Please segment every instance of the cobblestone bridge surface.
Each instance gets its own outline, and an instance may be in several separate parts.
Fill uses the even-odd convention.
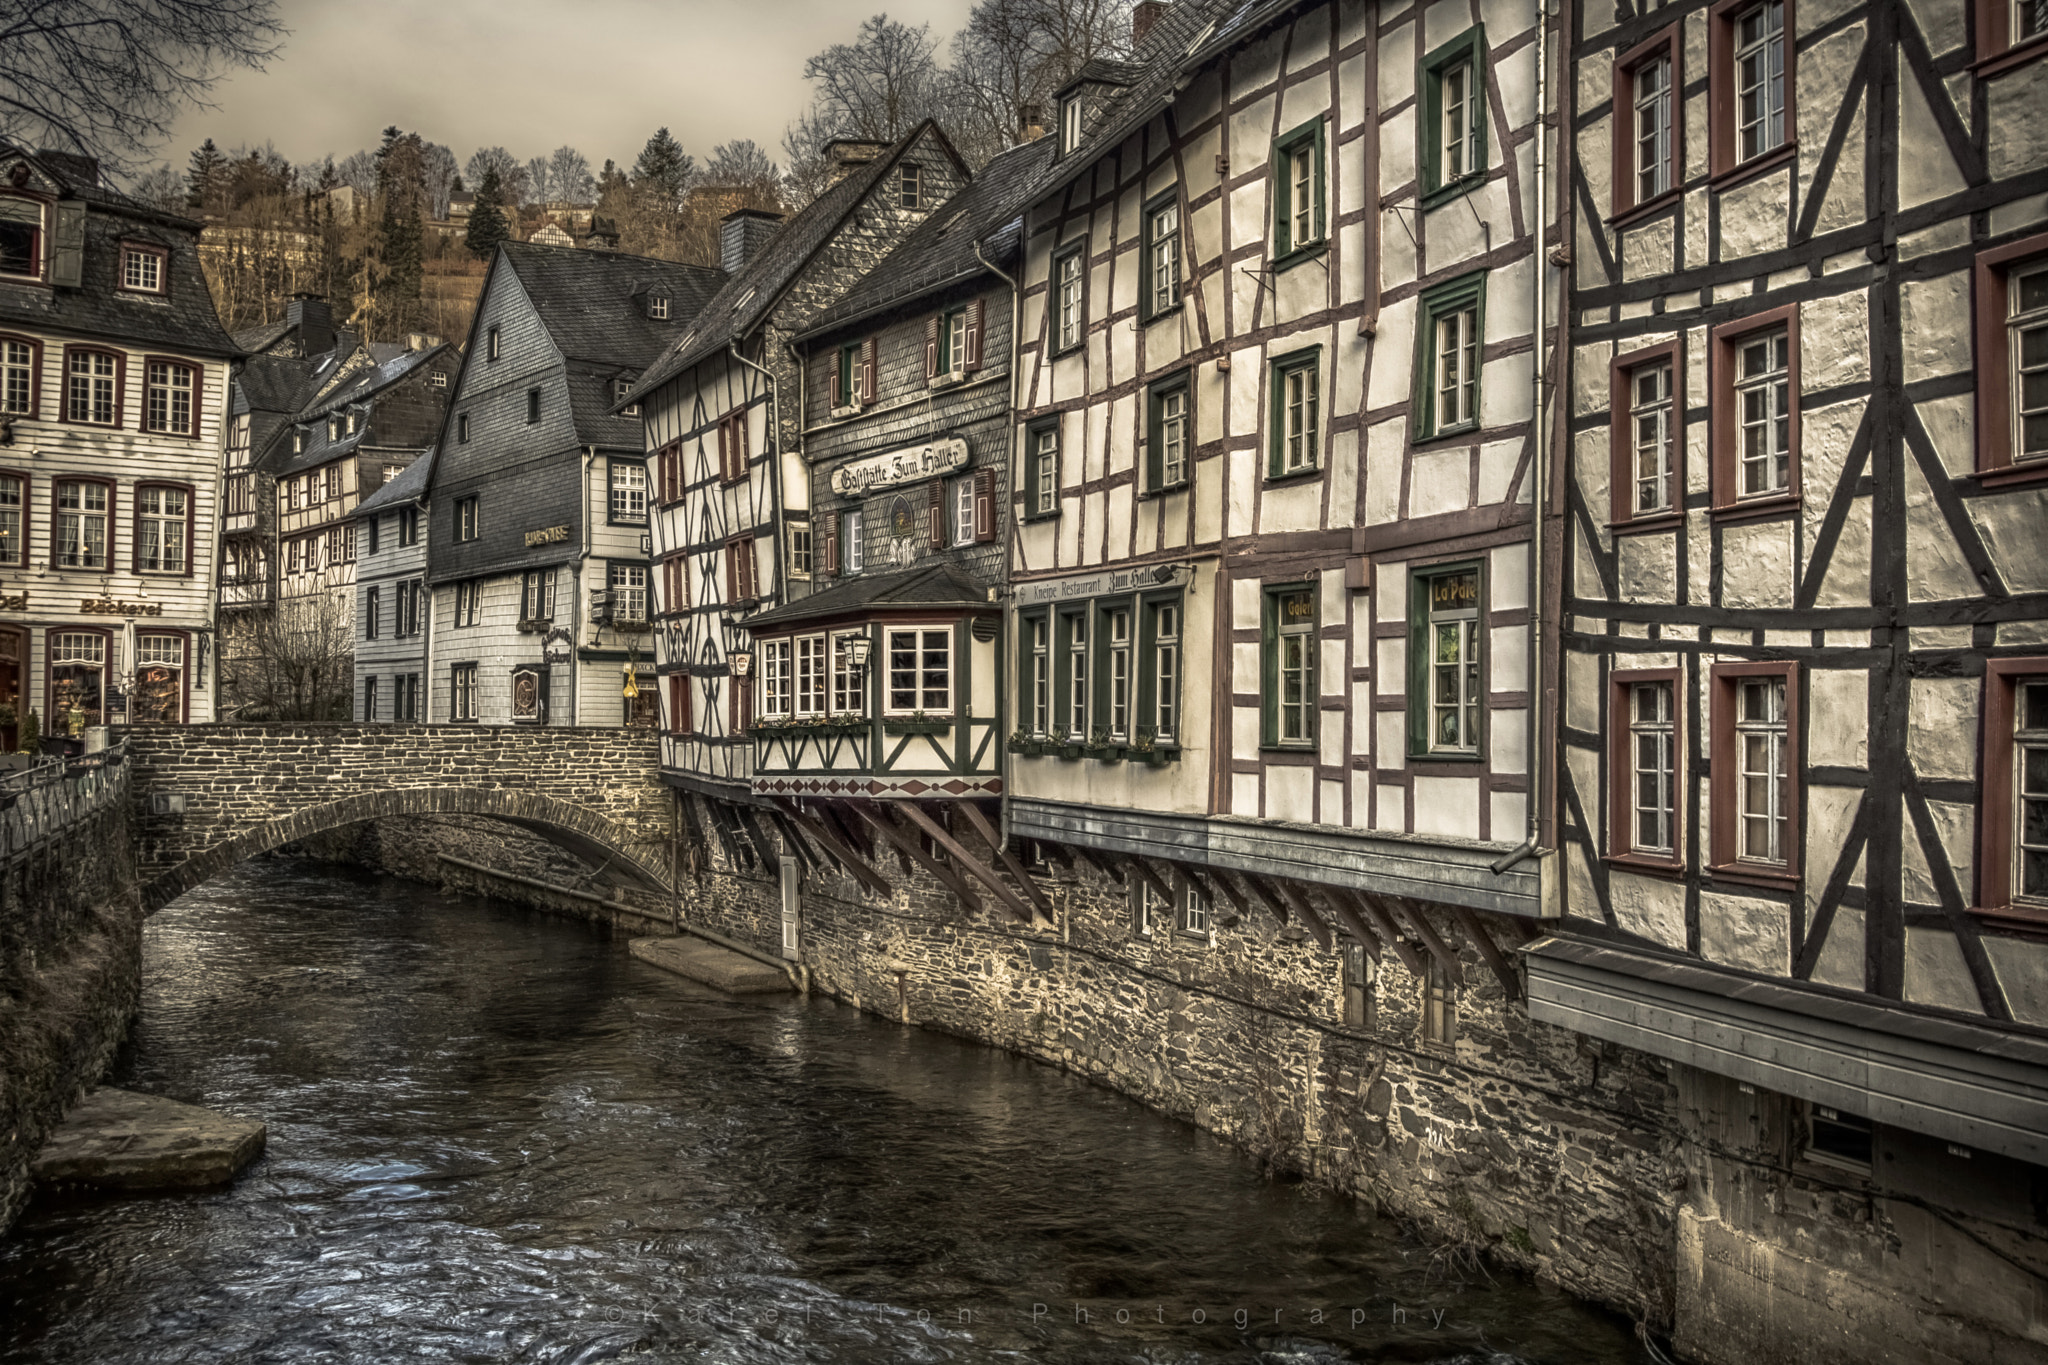
[[[445,814],[487,816],[530,829],[601,868],[614,885],[657,891],[671,888],[671,801],[657,779],[658,740],[650,733],[607,728],[353,725],[197,725],[139,728],[129,733],[138,871],[148,913],[250,857],[285,844],[371,820]]]

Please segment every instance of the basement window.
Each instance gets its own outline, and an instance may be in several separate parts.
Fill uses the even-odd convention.
[[[1807,1160],[1843,1169],[1866,1173],[1871,1170],[1873,1151],[1873,1127],[1869,1119],[1848,1111],[1808,1101],[1804,1106],[1806,1127],[1804,1156]]]

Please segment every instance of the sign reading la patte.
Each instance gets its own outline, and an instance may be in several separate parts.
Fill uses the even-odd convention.
[[[857,497],[875,491],[952,473],[965,467],[969,461],[968,445],[963,437],[948,436],[920,445],[851,461],[831,472],[830,486],[834,493],[846,497]]]

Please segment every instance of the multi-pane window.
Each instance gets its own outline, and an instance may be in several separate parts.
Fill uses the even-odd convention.
[[[1419,188],[1427,205],[1461,194],[1482,183],[1487,163],[1487,51],[1482,30],[1474,26],[1425,55],[1418,76],[1420,138],[1417,152],[1420,163]]]
[[[841,539],[842,571],[848,575],[861,573],[864,566],[864,517],[862,509],[854,509],[841,514]]]
[[[1777,329],[1742,339],[1736,346],[1735,394],[1738,407],[1738,497],[1774,496],[1790,489],[1791,462],[1789,340],[1786,330]]]
[[[131,702],[131,719],[138,723],[177,723],[183,718],[185,651],[185,638],[179,635],[142,633],[137,635],[133,694]]]
[[[827,683],[826,640],[823,635],[799,637],[795,642],[795,714],[802,716],[821,716],[826,711]]]
[[[364,679],[363,690],[363,720],[367,723],[373,723],[377,720],[378,680],[375,676],[369,676]]]
[[[1170,924],[1171,900],[1158,889],[1150,878],[1135,877],[1131,879],[1133,888],[1133,930],[1138,936],[1151,937],[1154,925]]]
[[[791,676],[792,642],[787,639],[763,641],[760,646],[761,715],[765,717],[782,717],[790,714],[792,699]]]
[[[363,639],[374,641],[378,639],[381,625],[381,589],[375,586],[367,588],[364,594],[363,619]]]
[[[1022,728],[1030,735],[1041,736],[1048,734],[1051,721],[1051,692],[1050,621],[1043,614],[1027,619],[1028,712]]]
[[[1735,16],[1734,49],[1736,105],[1736,163],[1740,164],[1772,150],[1785,143],[1785,53],[1784,6],[1781,0],[1767,0]]]
[[[1181,654],[1180,622],[1181,610],[1178,603],[1160,603],[1152,606],[1152,727],[1155,741],[1170,742],[1177,737],[1179,665]]]
[[[556,611],[555,599],[558,569],[528,570],[522,578],[520,620],[525,621],[551,621]]]
[[[645,622],[648,618],[648,570],[645,565],[614,563],[609,566],[608,586],[611,590],[614,620],[622,622]]]
[[[1637,202],[1644,202],[1664,193],[1672,187],[1673,135],[1672,98],[1672,61],[1667,57],[1656,57],[1637,66],[1633,72],[1634,100],[1634,186]]]
[[[20,565],[25,553],[25,523],[26,481],[18,476],[0,474],[0,565]]]
[[[1422,1035],[1425,1042],[1442,1047],[1452,1047],[1456,1040],[1456,986],[1446,969],[1436,957],[1432,956],[1427,960],[1423,988]]]
[[[900,167],[898,184],[899,194],[899,207],[906,210],[918,210],[921,206],[921,167],[911,164],[905,164]]]
[[[792,577],[807,578],[812,574],[813,556],[813,541],[809,521],[791,520],[787,525],[786,531],[788,547],[788,571]]]
[[[859,716],[865,712],[864,668],[855,663],[854,641],[862,637],[851,632],[832,636],[832,696],[831,709],[834,714]]]
[[[1480,750],[1483,700],[1481,666],[1482,618],[1479,567],[1470,565],[1415,574],[1412,580],[1410,631],[1410,754],[1418,758],[1475,756]]]
[[[975,477],[970,475],[954,481],[949,492],[952,526],[951,544],[962,546],[975,542]]]
[[[187,540],[188,494],[184,489],[145,485],[136,490],[136,564],[139,572],[183,574],[187,566]]]
[[[1317,356],[1313,353],[1303,358],[1274,362],[1273,433],[1269,473],[1275,478],[1317,468],[1320,451],[1320,400]]]
[[[1638,515],[1674,509],[1673,462],[1674,419],[1673,364],[1668,360],[1638,367],[1629,373],[1630,416],[1633,439],[1633,512]]]
[[[463,542],[476,540],[480,533],[480,513],[478,496],[473,495],[458,500],[456,504],[456,541]]]
[[[417,508],[403,508],[397,513],[398,543],[401,547],[410,546],[417,543],[419,514]]]
[[[477,665],[473,663],[454,664],[451,669],[450,716],[451,721],[474,721],[478,718],[477,703]]]
[[[1147,459],[1148,481],[1154,490],[1170,489],[1186,483],[1189,477],[1191,427],[1190,389],[1184,375],[1154,387],[1149,394],[1148,455]]]
[[[1471,63],[1459,61],[1440,72],[1441,105],[1439,121],[1439,153],[1442,182],[1448,183],[1462,178],[1476,170],[1477,153],[1475,127],[1479,113]]]
[[[1787,754],[1788,742],[1786,681],[1781,675],[1742,679],[1736,684],[1737,816],[1738,860],[1782,864],[1788,861]]]
[[[1317,600],[1314,590],[1303,588],[1267,594],[1267,608],[1271,622],[1267,679],[1267,742],[1284,747],[1310,747],[1316,742],[1317,678]]]
[[[67,381],[67,417],[71,422],[111,425],[116,423],[118,414],[117,391],[118,360],[112,353],[93,351],[74,351],[69,355]]]
[[[1062,154],[1069,153],[1077,149],[1082,139],[1084,105],[1077,95],[1062,102],[1060,110],[1060,150]]]
[[[1346,947],[1343,956],[1343,985],[1344,989],[1342,1022],[1350,1028],[1371,1028],[1373,1008],[1372,984],[1372,962],[1363,945],[1354,943]]]
[[[1663,681],[1635,684],[1628,689],[1632,787],[1631,792],[1632,823],[1629,848],[1642,854],[1670,856],[1676,850],[1676,731],[1673,683]]]
[[[145,425],[147,430],[177,435],[191,435],[194,431],[194,371],[191,367],[151,360],[146,366]]]
[[[2013,272],[2009,276],[2008,352],[2014,408],[2014,460],[2019,461],[2048,458],[2048,262]],[[2043,0],[2042,9],[2048,9],[2048,0]]]
[[[2048,679],[2031,677],[2016,686],[2014,773],[2017,781],[2014,815],[2014,884],[2017,895],[2031,899],[2048,899]]]
[[[668,320],[670,316],[670,297],[665,294],[655,293],[649,295],[647,302],[648,316],[654,320]]]
[[[1177,199],[1170,195],[1148,211],[1145,221],[1145,279],[1143,283],[1147,315],[1156,316],[1176,308],[1180,300],[1180,213]]]
[[[888,632],[889,710],[900,713],[921,712],[945,714],[951,711],[951,630],[943,628],[892,630]]]
[[[623,401],[631,391],[633,381],[628,376],[614,377],[612,389],[613,400],[615,404]],[[641,405],[637,401],[619,409],[619,415],[626,417],[636,417],[641,415]]]
[[[162,292],[164,257],[157,252],[132,248],[123,248],[121,270],[122,289],[155,293]]]
[[[949,376],[958,376],[965,373],[968,347],[967,343],[968,313],[966,309],[958,309],[943,315],[938,337],[939,351],[937,359],[937,373]]]
[[[480,580],[471,580],[456,583],[455,589],[453,626],[466,627],[476,625],[479,616],[482,584]]]
[[[610,516],[613,521],[644,523],[647,512],[647,475],[644,463],[629,461],[613,461],[610,467]]]
[[[1067,733],[1071,739],[1084,740],[1088,737],[1089,698],[1088,618],[1086,613],[1073,613],[1062,618],[1066,636]]]
[[[1047,426],[1031,431],[1029,478],[1027,494],[1030,513],[1035,516],[1053,515],[1059,508],[1059,436],[1057,427]]]
[[[1080,344],[1085,323],[1083,313],[1085,250],[1077,247],[1060,254],[1054,262],[1055,284],[1054,304],[1056,312],[1054,331],[1056,340],[1055,349],[1063,352]]]
[[[1190,879],[1183,878],[1178,889],[1180,903],[1178,929],[1185,934],[1206,936],[1210,932],[1211,906],[1208,898],[1198,886]]]
[[[1435,358],[1436,362],[1434,430],[1439,433],[1473,424],[1476,420],[1480,364],[1480,344],[1477,306],[1466,306],[1440,313],[1435,320]]]
[[[1325,239],[1324,125],[1320,116],[1277,139],[1272,154],[1273,197],[1272,256],[1278,264],[1318,246]]]
[[[856,343],[840,347],[834,359],[832,405],[835,410],[855,406],[860,400],[860,378],[864,344]]]
[[[415,673],[395,676],[394,721],[416,723],[420,718],[420,675]]]
[[[59,481],[55,488],[56,520],[55,565],[61,569],[104,569],[108,566],[109,490],[107,484],[85,481]]]
[[[2014,8],[2012,28],[2013,40],[2017,42],[2048,34],[2048,0],[2013,0]]]
[[[27,342],[10,339],[0,343],[0,412],[12,415],[27,415],[34,411],[36,347]]]
[[[1104,677],[1106,712],[1104,719],[1108,739],[1122,743],[1130,738],[1130,716],[1133,698],[1131,615],[1129,608],[1117,607],[1104,612],[1102,622],[1105,654]]]

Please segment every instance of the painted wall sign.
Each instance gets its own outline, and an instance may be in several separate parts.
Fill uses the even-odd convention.
[[[1140,568],[1103,572],[1075,578],[1016,583],[1014,591],[1016,601],[1020,606],[1073,600],[1117,593],[1125,593],[1160,587],[1161,583],[1151,565]]]
[[[832,471],[829,481],[832,491],[841,496],[856,497],[875,491],[952,473],[966,467],[969,461],[969,450],[965,438],[949,435],[926,444],[851,461]]]
[[[889,523],[891,535],[900,538],[916,535],[917,523],[909,499],[898,495],[890,504]]]
[[[16,595],[0,596],[0,611],[27,611],[29,601],[29,594],[25,591]]]
[[[570,535],[570,527],[565,524],[529,531],[524,534],[524,542],[527,547],[533,547],[567,541]]]
[[[80,613],[131,616],[159,616],[163,614],[163,603],[144,603],[119,601],[108,598],[81,600],[79,609]]]

